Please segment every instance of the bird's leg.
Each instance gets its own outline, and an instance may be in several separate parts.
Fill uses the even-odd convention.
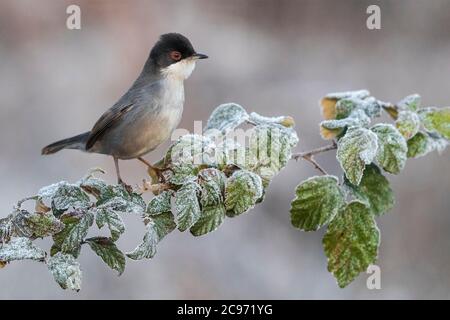
[[[119,158],[113,157],[116,171],[118,182],[118,184],[121,184],[130,194],[132,191],[132,187],[124,182],[121,177],[120,174],[118,159]]]
[[[164,182],[165,180],[163,173],[165,170],[154,166],[152,165],[142,157],[138,157],[137,159],[147,165],[149,174],[152,177],[156,176],[158,179]]]

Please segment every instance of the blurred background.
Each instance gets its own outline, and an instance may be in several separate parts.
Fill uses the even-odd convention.
[[[116,101],[138,75],[151,47],[161,33],[176,31],[188,36],[198,51],[209,55],[210,59],[201,61],[186,85],[186,104],[181,127],[192,130],[194,120],[205,120],[216,105],[233,101],[266,116],[290,115],[295,118],[300,138],[299,151],[327,144],[319,136],[319,98],[329,92],[367,88],[379,99],[394,102],[411,93],[421,93],[424,105],[446,106],[450,104],[450,4],[449,0],[345,1],[256,0],[248,1],[191,0],[165,1],[131,0],[64,1],[0,0],[0,216],[6,216],[18,199],[35,194],[40,187],[60,180],[77,181],[91,168],[100,166],[108,171],[106,180],[115,182],[113,161],[109,157],[66,151],[47,157],[40,156],[40,149],[50,142],[89,130],[100,115]],[[174,232],[159,245],[157,255],[150,261],[128,262],[125,272],[120,278],[89,250],[83,250],[80,259],[83,271],[83,289],[78,293],[61,290],[43,265],[35,262],[16,262],[0,270],[0,298],[115,299],[263,299],[340,298],[369,299],[450,298],[450,164],[448,151],[441,156],[434,153],[424,158],[409,161],[401,176],[390,176],[397,201],[396,208],[378,220],[382,239],[378,263],[381,268],[381,290],[367,290],[365,273],[345,289],[339,289],[332,275],[327,272],[321,241],[324,231],[305,233],[294,229],[290,223],[289,209],[295,186],[302,180],[317,173],[308,162],[291,163],[271,184],[266,200],[249,213],[226,221],[216,232],[197,239],[186,233]],[[125,251],[133,249],[141,239],[144,229],[138,216],[124,216],[128,229],[118,246]],[[146,176],[146,169],[137,161],[123,161],[121,167],[128,183],[137,184]],[[366,7],[377,3],[381,8],[382,30],[371,31],[366,28]],[[66,6],[77,3],[81,8],[81,30],[67,30]],[[317,159],[330,173],[342,175],[332,152]],[[167,143],[145,158],[152,161],[159,160]],[[44,241],[42,245],[49,249],[50,242]]]

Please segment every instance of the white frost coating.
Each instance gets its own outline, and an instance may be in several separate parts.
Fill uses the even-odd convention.
[[[155,223],[151,220],[146,227],[146,232],[144,236],[143,241],[132,251],[125,254],[130,258],[134,260],[149,259],[153,257],[156,253],[156,248],[159,241],[159,238],[155,228]]]
[[[227,103],[219,106],[213,111],[204,130],[205,134],[209,134],[209,130],[216,130],[227,133],[235,128],[249,119],[249,116],[243,107],[235,103]]]
[[[275,123],[280,124],[284,121],[286,120],[286,116],[270,117],[268,117],[262,116],[255,112],[251,112],[253,113],[250,113],[250,121],[251,121],[257,124],[266,124]]]
[[[34,245],[30,239],[24,237],[12,239],[9,243],[1,245],[0,248],[0,261],[7,262],[18,260],[30,259],[32,260],[43,261],[46,256],[46,252],[40,248]]]
[[[352,111],[350,115],[346,118],[337,120],[326,120],[321,122],[321,126],[327,129],[342,129],[346,127],[367,127],[370,123],[370,119],[363,110],[359,109],[355,109],[357,110]]]
[[[326,95],[326,98],[332,99],[336,99],[341,100],[339,99],[356,98],[363,99],[369,96],[370,94],[371,93],[367,90],[363,89],[363,90],[352,91],[342,92],[330,93]]]
[[[60,181],[60,182],[49,185],[42,188],[38,191],[38,197],[42,199],[43,200],[50,200],[54,195],[60,187],[64,186],[69,185],[69,183],[65,181]]]
[[[59,251],[58,253],[48,259],[48,267],[54,278],[57,283],[64,289],[69,289],[79,291],[81,288],[81,280],[82,274],[79,263],[75,259],[72,255],[60,253]]]

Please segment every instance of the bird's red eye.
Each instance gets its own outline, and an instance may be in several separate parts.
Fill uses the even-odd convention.
[[[177,51],[174,51],[170,52],[170,55],[171,59],[175,60],[176,61],[180,60],[181,58],[181,53]]]

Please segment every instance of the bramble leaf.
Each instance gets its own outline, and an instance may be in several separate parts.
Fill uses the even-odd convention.
[[[433,151],[433,143],[431,139],[426,133],[422,132],[418,132],[414,137],[407,141],[407,148],[408,146],[407,157],[410,158],[418,158],[423,156],[427,154],[432,151]]]
[[[200,217],[201,213],[200,205],[197,196],[200,190],[200,186],[194,182],[189,182],[181,187],[177,192],[175,196],[175,211],[177,215],[178,228],[180,231],[184,231],[188,229],[194,225]]]
[[[174,230],[176,226],[172,212],[163,212],[165,213],[156,214],[152,215],[146,219],[146,232],[144,236],[143,241],[132,251],[125,254],[129,257],[134,260],[149,259],[153,257],[156,253],[156,248],[158,243],[168,234]]]
[[[377,166],[373,164],[366,166],[365,170],[359,186],[352,185],[347,179],[344,180],[346,186],[358,200],[365,203],[373,214],[377,216],[382,215],[392,209],[394,205],[394,195],[387,179],[382,174]]]
[[[421,99],[420,95],[416,94],[412,94],[404,98],[396,104],[396,108],[397,107],[399,111],[416,111],[420,108]]]
[[[89,229],[92,225],[94,220],[94,215],[89,211],[76,218],[78,221],[72,224],[69,222],[67,233],[64,232],[64,230],[62,231],[65,238],[62,242],[61,247],[61,253],[76,254],[73,256],[77,257],[82,243],[87,234]]]
[[[331,93],[327,95],[322,99],[321,98],[320,104],[322,108],[322,113],[325,120],[336,119],[337,112],[336,111],[336,104],[339,100],[346,99],[354,98],[363,99],[367,98],[371,94],[366,90],[360,90],[356,91],[342,92],[335,93]]]
[[[109,228],[112,240],[115,241],[119,239],[120,235],[125,232],[125,226],[123,221],[121,217],[118,212],[112,210],[106,206],[101,206],[98,208],[93,208],[92,211],[95,215],[96,224],[100,230],[105,224]]]
[[[63,289],[69,289],[77,291],[81,290],[81,279],[82,273],[80,269],[80,265],[75,259],[72,255],[60,253],[59,251],[58,253],[48,259],[47,265],[55,280]]]
[[[31,240],[25,237],[20,237],[18,238],[13,238],[9,243],[0,244],[0,261],[4,263],[8,263],[12,261],[22,260],[29,259],[29,260],[44,261],[46,256],[46,252],[33,244]]]
[[[405,166],[407,158],[407,145],[405,139],[395,127],[389,124],[377,124],[370,129],[378,136],[378,149],[376,158],[380,166],[386,171],[393,174],[398,174]]]
[[[329,225],[326,233],[323,239],[323,245],[325,253],[328,259],[328,271],[332,273],[335,277],[339,286],[342,288],[346,286],[355,279],[358,274],[366,270],[369,265],[375,262],[377,257],[380,238],[379,231],[374,220],[374,216],[369,211],[366,205],[358,201],[352,201],[343,209]]]
[[[296,196],[292,202],[290,211],[291,215],[291,224],[295,227],[305,231],[314,231],[333,220],[341,206],[344,204],[344,197],[338,185],[338,179],[333,176],[318,176],[307,179],[296,187]]]
[[[411,138],[416,135],[420,128],[421,121],[417,113],[410,111],[400,111],[398,115],[398,117],[395,124],[397,128],[402,135],[407,140]]]
[[[368,129],[362,128],[350,127],[347,131],[344,137],[339,140],[337,150],[337,158],[340,163],[342,168],[344,171],[346,176],[353,185],[358,185],[361,179],[366,165],[371,163],[375,157],[378,149],[377,136]]]
[[[98,256],[111,268],[118,271],[120,276],[122,274],[125,268],[125,257],[123,253],[118,249],[114,242],[111,238],[101,237],[95,237],[84,240]]]
[[[70,208],[82,209],[86,209],[90,206],[90,201],[88,196],[78,185],[72,184],[63,181],[40,189],[38,193],[39,198],[44,204],[46,200],[51,200],[51,204],[54,216],[58,217],[64,212]]]
[[[226,133],[234,129],[249,119],[248,115],[244,108],[237,104],[233,103],[227,103],[219,106],[213,111],[210,117],[204,130],[207,135],[208,131],[215,130]]]
[[[263,187],[261,178],[257,175],[251,172],[244,170],[240,170],[233,173],[226,183],[225,196],[225,207],[227,211],[227,216],[234,217],[245,212],[254,206],[259,198],[261,198],[263,194]]]
[[[450,140],[450,107],[443,108],[439,108],[429,107],[431,108],[421,109],[419,112],[423,125],[426,130],[431,133],[436,133],[440,135],[445,138]]]

